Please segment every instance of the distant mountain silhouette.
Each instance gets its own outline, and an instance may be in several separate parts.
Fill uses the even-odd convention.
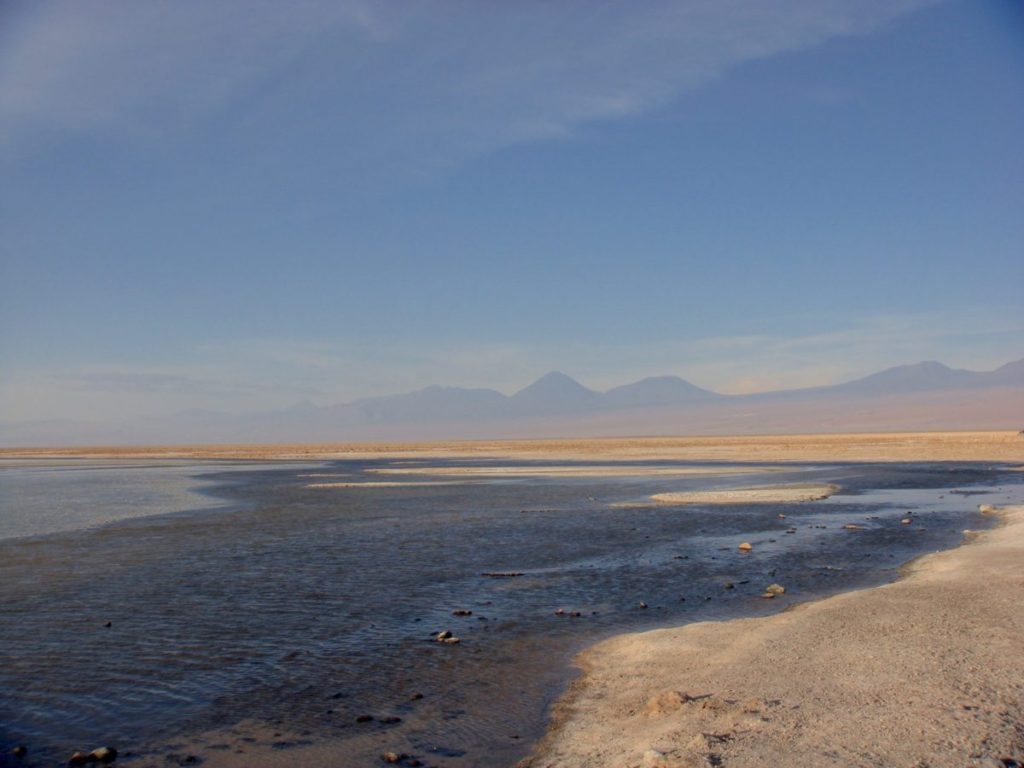
[[[830,388],[833,392],[840,393],[873,394],[890,394],[976,386],[984,383],[982,379],[986,374],[950,368],[936,361],[926,361],[913,364],[893,367],[857,380],[834,386]]]
[[[509,396],[492,389],[431,386],[412,392],[323,406],[304,401],[284,410],[260,413],[235,414],[192,410],[165,417],[104,422],[66,421],[8,422],[0,424],[0,446],[222,442],[316,442],[356,440],[430,440],[476,438],[629,435],[733,434],[936,429],[1021,429],[1024,425],[1024,358],[987,372],[952,369],[935,360],[899,366],[838,385],[744,395],[725,395],[706,390],[675,376],[657,376],[598,393],[556,370]]]
[[[711,401],[723,396],[696,386],[676,376],[658,376],[646,378],[634,383],[620,386],[607,391],[601,399],[605,405],[615,407],[638,407],[680,405]]]
[[[508,397],[492,389],[430,386],[423,389],[405,394],[357,400],[347,406],[348,410],[373,421],[410,420],[414,421],[456,419],[483,417],[502,412],[507,405]]]
[[[997,386],[1024,387],[1024,359],[1020,359],[1006,364],[988,374],[977,374],[983,376],[987,376],[989,381]]]
[[[585,387],[564,373],[552,371],[514,394],[510,399],[517,412],[531,411],[539,413],[547,413],[567,409],[575,411],[587,408],[597,403],[600,397],[598,393]]]

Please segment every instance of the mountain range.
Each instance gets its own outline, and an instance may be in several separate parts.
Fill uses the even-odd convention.
[[[674,376],[652,377],[601,392],[586,387],[562,372],[551,372],[510,396],[492,389],[431,386],[405,394],[361,399],[347,403],[321,406],[305,402],[281,411],[240,414],[193,410],[166,417],[108,423],[65,421],[0,423],[0,446],[151,443],[356,441],[361,440],[429,440],[512,437],[544,437],[921,430],[936,429],[1018,429],[1024,426],[1024,362],[1023,358],[987,372],[954,369],[933,361],[899,366],[837,385],[740,395],[718,394]]]

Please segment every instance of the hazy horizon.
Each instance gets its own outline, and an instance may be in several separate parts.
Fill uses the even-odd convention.
[[[599,391],[651,376],[674,375],[714,392],[745,393],[831,385],[924,359],[982,372],[1019,358],[1024,329],[1023,157],[1024,11],[1010,3],[957,0],[607,3],[467,5],[435,0],[410,6],[309,0],[296,4],[69,2],[6,2],[0,12],[0,228],[0,421],[163,419],[184,411],[273,412],[303,401],[323,406],[439,385],[514,391],[557,369]]]

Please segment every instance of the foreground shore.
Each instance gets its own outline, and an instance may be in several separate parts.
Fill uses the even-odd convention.
[[[766,618],[713,622],[615,637],[586,651],[578,661],[584,673],[555,708],[555,726],[522,768],[609,766],[660,768],[786,766],[894,766],[945,768],[1013,766],[1024,760],[1024,674],[1024,505],[1003,510],[1002,526],[974,536],[967,546],[925,557],[908,566],[905,578],[891,585],[839,595]]]
[[[556,706],[552,728],[524,766],[631,766],[637,768],[704,766],[1007,766],[1022,758],[1022,627],[1024,507],[1005,511],[1003,526],[962,548],[916,562],[907,580],[883,588],[842,595],[768,618],[701,624],[609,639],[579,657],[585,673]],[[279,514],[280,495],[253,527],[217,526],[217,516],[203,517],[222,538],[187,568],[165,539],[158,548],[175,566],[159,569],[161,583],[175,573],[190,593],[196,572],[220,586],[225,569],[215,555],[257,545],[272,541],[282,564],[270,582],[258,578],[250,593],[272,608],[279,594],[323,620],[324,595],[295,589],[284,577],[322,554],[333,564],[349,533],[335,527],[337,494],[319,489],[476,484],[503,478],[596,479],[651,476],[663,489],[673,475],[750,474],[741,487],[702,491],[681,490],[669,498],[674,506],[684,501],[788,504],[829,494],[842,475],[845,491],[916,488],[908,479],[922,472],[959,521],[975,481],[1024,464],[1024,437],[1012,432],[945,433],[311,446],[218,446],[0,451],[10,465],[75,466],[81,457],[129,469],[191,464],[193,458],[266,460],[401,457],[384,471],[372,464],[352,475],[342,468],[287,467],[284,474],[295,479],[304,525],[323,523],[326,537],[310,549],[292,535],[292,516]],[[253,634],[254,617],[273,612],[245,611],[240,624],[250,636],[273,638],[292,675],[309,673],[306,698],[289,698],[287,718],[248,720],[150,747],[125,762],[139,766],[164,764],[165,753],[195,755],[210,767],[375,764],[388,752],[409,752],[429,766],[508,765],[523,757],[546,723],[524,732],[522,711],[515,728],[466,730],[466,724],[519,705],[541,717],[546,697],[522,695],[523,679],[554,694],[565,679],[569,650],[559,658],[556,677],[543,665],[515,667],[516,684],[480,685],[465,665],[485,639],[472,633],[479,617],[464,621],[462,644],[451,647],[452,679],[481,695],[458,709],[460,719],[447,726],[448,681],[426,685],[424,704],[411,705],[404,693],[381,703],[358,692],[347,704],[345,679],[329,677],[338,667],[302,650],[305,629],[280,635],[275,620]],[[770,611],[781,603],[756,599],[768,587],[767,568],[748,574],[718,571],[716,556],[689,572],[674,555],[627,605],[642,597],[655,608],[677,597],[675,583],[694,596],[713,594],[696,584],[713,571],[714,585]],[[664,506],[631,488],[592,507],[573,500],[565,509],[581,516],[572,529],[623,536],[643,549],[657,515],[644,521],[592,513],[606,501],[608,510],[635,506],[638,518]],[[476,553],[474,519],[443,519],[446,559],[460,542]],[[540,495],[535,503],[515,498],[515,529],[542,523],[550,502]],[[66,537],[61,540],[95,562],[120,567],[128,539],[109,539],[117,556],[106,558]],[[914,501],[893,502],[895,536],[934,535],[938,525],[901,526],[898,511]],[[379,508],[392,526],[394,498],[361,492],[357,504]],[[551,616],[555,606],[594,603],[554,593],[540,613],[556,624],[570,620]],[[666,614],[663,620],[615,625],[614,632],[694,620]],[[343,582],[320,581],[332,601],[353,599]],[[795,595],[807,594],[785,561],[779,580]],[[541,528],[523,539],[532,542],[558,541],[563,529]],[[914,552],[952,546],[963,523],[946,523],[944,542]],[[352,652],[369,651],[357,669],[369,669],[380,649],[359,641]],[[220,640],[229,611],[218,611],[207,628]],[[517,637],[496,670],[522,655],[524,646]],[[329,636],[346,637],[356,625],[344,615]],[[546,485],[527,481],[514,487],[515,494],[543,493]],[[877,482],[846,485],[851,465]],[[791,475],[769,492],[767,475],[781,470]],[[444,600],[444,610],[471,604],[471,595]],[[814,559],[850,552],[803,548]],[[394,553],[388,554],[350,572],[368,573]],[[64,674],[67,679],[94,678],[96,658],[90,656],[88,675]],[[420,541],[424,531],[416,521],[405,538]],[[191,643],[202,611],[184,628]],[[179,543],[186,554],[197,537],[184,534]],[[673,543],[689,510],[673,520]],[[799,533],[817,537],[821,525],[806,525]],[[707,465],[668,466],[669,461],[708,461]],[[138,633],[139,638],[166,637],[168,624],[160,632]],[[489,561],[468,568],[471,573],[493,570]],[[384,719],[356,726],[365,712]],[[447,465],[434,459],[486,459]],[[129,642],[106,660],[115,666]],[[552,657],[553,645],[544,638],[543,655]],[[720,509],[723,519],[743,510]],[[58,568],[81,558],[61,557]],[[1001,501],[1019,505],[1019,493]],[[521,588],[526,579],[499,585]],[[501,566],[519,566],[519,555]],[[114,627],[132,628],[114,616]],[[91,612],[107,615],[106,603]]]

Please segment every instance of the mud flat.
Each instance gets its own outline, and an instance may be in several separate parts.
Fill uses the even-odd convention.
[[[305,488],[316,489],[381,488],[412,488],[436,486],[448,486],[468,484],[460,481],[434,481],[412,482],[368,481],[361,482],[353,481],[351,482],[320,482],[307,484]]]
[[[756,474],[783,471],[780,467],[721,465],[702,467],[611,465],[578,465],[572,466],[531,465],[527,466],[484,466],[410,467],[371,469],[366,472],[382,475],[423,475],[488,478],[545,477],[561,478],[614,477],[670,477],[749,474]]]
[[[904,579],[881,587],[841,594],[768,617],[692,624],[683,627],[617,636],[585,651],[577,661],[585,672],[555,708],[553,729],[521,768],[618,765],[651,768],[790,766],[876,765],[946,767],[1015,765],[1024,760],[1024,635],[1024,569],[1024,505],[1002,509],[1003,523],[997,528],[974,536],[962,547],[920,558],[905,569]]]

